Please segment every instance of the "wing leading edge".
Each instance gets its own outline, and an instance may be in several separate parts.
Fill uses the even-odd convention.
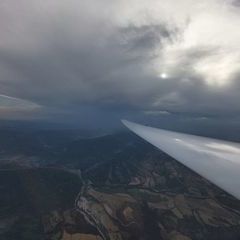
[[[123,124],[139,136],[163,151],[213,183],[239,199],[240,199],[240,144],[236,143],[219,140],[203,137],[179,133],[145,126],[124,120],[122,120]]]

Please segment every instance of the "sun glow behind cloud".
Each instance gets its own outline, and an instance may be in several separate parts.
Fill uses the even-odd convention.
[[[234,7],[227,1],[201,1],[200,4],[195,1],[184,1],[175,2],[170,0],[168,8],[164,8],[166,13],[170,13],[174,8],[177,12],[177,8],[170,4],[177,4],[188,3],[188,8],[184,9],[181,14],[174,14],[175,17],[169,21],[165,19],[171,27],[178,29],[177,35],[170,41],[165,41],[159,50],[159,57],[156,64],[157,69],[166,69],[170,72],[174,72],[176,76],[188,77],[192,74],[200,75],[205,82],[211,87],[222,87],[225,85],[230,84],[234,77],[240,71],[240,48],[239,44],[240,40],[240,34],[237,29],[240,24],[240,14],[239,9]],[[159,14],[161,15],[162,6],[159,6]],[[185,25],[181,24],[185,22]],[[161,70],[159,73],[161,76]]]

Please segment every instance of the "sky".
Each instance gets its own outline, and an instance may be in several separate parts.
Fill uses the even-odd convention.
[[[50,0],[46,1],[32,0],[1,0],[0,8],[0,119],[27,120],[38,120],[76,124],[87,126],[99,125],[114,126],[123,118],[139,121],[156,121],[170,118],[177,121],[181,118],[202,121],[212,118],[226,120],[230,124],[238,124],[240,117],[240,11],[240,2],[231,0],[122,0]]]

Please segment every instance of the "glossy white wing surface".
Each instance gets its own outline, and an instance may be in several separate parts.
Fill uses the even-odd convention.
[[[123,121],[124,125],[141,137],[158,148],[165,152],[172,157],[199,174],[237,198],[240,199],[240,144],[236,143],[219,140],[203,137],[185,134],[164,130],[154,128],[141,125],[124,120]]]

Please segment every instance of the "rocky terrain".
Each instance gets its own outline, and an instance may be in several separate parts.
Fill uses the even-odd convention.
[[[44,162],[37,163],[41,166],[37,168],[30,166],[27,170],[23,169],[16,172],[6,169],[0,173],[0,239],[7,240],[26,240],[30,239],[43,240],[74,240],[87,239],[118,240],[122,239],[131,240],[156,240],[240,240],[240,202],[177,162],[173,159],[131,134],[119,134],[87,139],[79,139],[67,142],[64,146],[58,149],[59,157],[48,165]],[[37,158],[37,154],[27,156]]]

